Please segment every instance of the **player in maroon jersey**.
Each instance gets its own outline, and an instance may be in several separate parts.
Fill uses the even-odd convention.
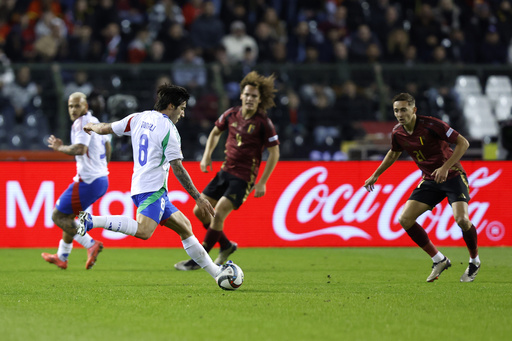
[[[365,182],[364,186],[368,191],[372,191],[379,176],[395,162],[404,150],[410,155],[423,173],[423,179],[414,190],[406,203],[399,219],[400,223],[412,240],[426,252],[433,260],[432,273],[427,277],[427,282],[432,282],[437,279],[442,272],[451,266],[450,260],[439,251],[430,240],[426,232],[415,220],[426,211],[432,209],[446,197],[452,207],[455,220],[462,230],[463,237],[470,255],[469,265],[460,279],[461,282],[472,282],[478,273],[480,266],[480,260],[478,255],[477,236],[476,228],[469,219],[468,209],[469,195],[469,186],[465,172],[459,161],[469,147],[468,141],[461,135],[447,124],[436,118],[416,115],[415,98],[407,93],[402,93],[395,96],[392,101],[394,113],[399,123],[394,128],[392,132],[392,146],[379,166],[371,176]],[[449,144],[455,144],[455,149],[451,149]]]
[[[233,107],[224,112],[216,122],[208,138],[203,156],[200,165],[202,172],[212,171],[212,161],[211,156],[223,132],[228,132],[225,148],[225,160],[220,170],[205,188],[202,194],[215,208],[216,213],[214,219],[204,215],[194,207],[194,213],[207,229],[203,244],[208,253],[218,241],[220,246],[219,255],[214,262],[222,265],[237,248],[237,244],[229,240],[223,232],[224,221],[232,211],[238,209],[245,201],[250,193],[254,189],[254,196],[258,198],[264,196],[266,191],[266,184],[279,159],[279,140],[272,122],[266,114],[266,110],[274,106],[274,95],[276,91],[274,87],[275,76],[265,77],[252,70],[241,82],[240,87],[241,93],[240,98],[242,103],[241,107]],[[185,260],[174,265],[177,270],[194,270],[200,267],[192,260]],[[258,182],[256,182],[263,151],[267,148],[269,155],[262,175]]]

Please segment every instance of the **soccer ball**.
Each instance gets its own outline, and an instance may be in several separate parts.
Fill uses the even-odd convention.
[[[225,290],[235,290],[239,288],[242,284],[244,280],[244,274],[241,268],[237,265],[231,261],[226,262],[228,263],[221,265],[220,271],[216,278],[215,278],[217,283],[219,287]]]

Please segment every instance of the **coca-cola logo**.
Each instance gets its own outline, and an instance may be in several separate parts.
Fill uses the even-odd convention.
[[[421,171],[417,170],[406,176],[398,185],[377,183],[373,191],[368,193],[363,186],[356,187],[349,183],[334,184],[328,181],[328,169],[322,166],[318,166],[306,170],[291,181],[277,201],[273,215],[273,227],[276,234],[285,241],[296,241],[326,235],[334,235],[346,240],[353,238],[395,240],[401,237],[405,232],[398,223],[398,218],[409,195],[421,178]],[[487,167],[480,167],[468,177],[471,199],[468,210],[471,221],[477,228],[478,234],[487,227],[487,235],[492,235],[491,241],[503,238],[505,229],[500,227],[501,222],[490,222],[485,217],[491,203],[478,201],[476,197],[479,191],[499,178],[502,172],[501,168],[492,174]],[[459,240],[462,236],[461,230],[455,222],[450,205],[445,200],[430,211],[426,212],[418,218],[418,223],[424,227],[427,232],[433,233],[438,240],[452,239]],[[372,235],[365,227],[365,222],[376,219],[378,235]],[[307,231],[293,232],[299,227],[309,226]]]

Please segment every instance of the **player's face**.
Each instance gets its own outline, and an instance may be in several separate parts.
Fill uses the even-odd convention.
[[[258,106],[261,101],[260,94],[259,90],[255,87],[250,85],[246,85],[243,90],[240,96],[240,98],[242,102],[242,111],[244,112],[248,112],[252,113],[257,111]]]
[[[402,126],[409,126],[413,121],[417,109],[414,105],[409,105],[407,101],[395,101],[393,104],[393,108],[394,114],[398,121]]]
[[[186,102],[183,102],[182,104],[172,110],[170,116],[169,116],[172,122],[175,124],[185,115]]]
[[[73,97],[68,100],[68,110],[70,117],[71,121],[73,121],[73,122],[78,118],[86,114],[88,109],[88,105],[85,99],[84,99],[80,97]]]

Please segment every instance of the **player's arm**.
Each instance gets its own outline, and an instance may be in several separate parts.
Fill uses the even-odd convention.
[[[200,163],[200,167],[202,172],[208,172],[208,168],[212,171],[212,161],[211,156],[214,150],[218,144],[221,134],[222,136],[222,132],[216,125],[210,133],[208,137],[203,155]]]
[[[389,150],[385,157],[379,166],[371,176],[365,182],[364,186],[369,192],[373,190],[374,189],[374,185],[376,182],[379,176],[385,172],[400,156],[402,152],[392,151],[394,150]]]
[[[254,187],[255,191],[255,197],[261,197],[265,195],[266,191],[266,184],[276,166],[280,156],[280,152],[279,145],[268,148],[269,156],[266,163],[264,170],[261,177]]]
[[[184,167],[180,159],[177,159],[170,162],[173,172],[176,177],[185,190],[196,200],[196,204],[203,214],[210,214],[211,216],[215,216],[215,211],[208,200],[201,196],[199,192],[193,183],[191,178],[187,171]]]
[[[461,159],[469,147],[469,143],[466,138],[459,134],[457,137],[456,145],[454,149],[453,153],[449,159],[439,168],[435,170],[432,174],[435,182],[440,183],[446,181],[450,168]]]
[[[84,126],[83,130],[90,135],[92,131],[100,135],[112,134],[113,133],[112,124],[110,123],[93,123],[89,122]]]
[[[58,151],[64,153],[68,155],[83,155],[87,153],[88,149],[88,147],[82,144],[80,144],[64,145],[62,140],[60,138],[56,138],[53,134],[48,139],[48,147],[52,148],[53,150]]]
[[[105,144],[105,150],[106,160],[108,164],[111,160],[111,156],[112,148],[110,141],[106,141]]]

